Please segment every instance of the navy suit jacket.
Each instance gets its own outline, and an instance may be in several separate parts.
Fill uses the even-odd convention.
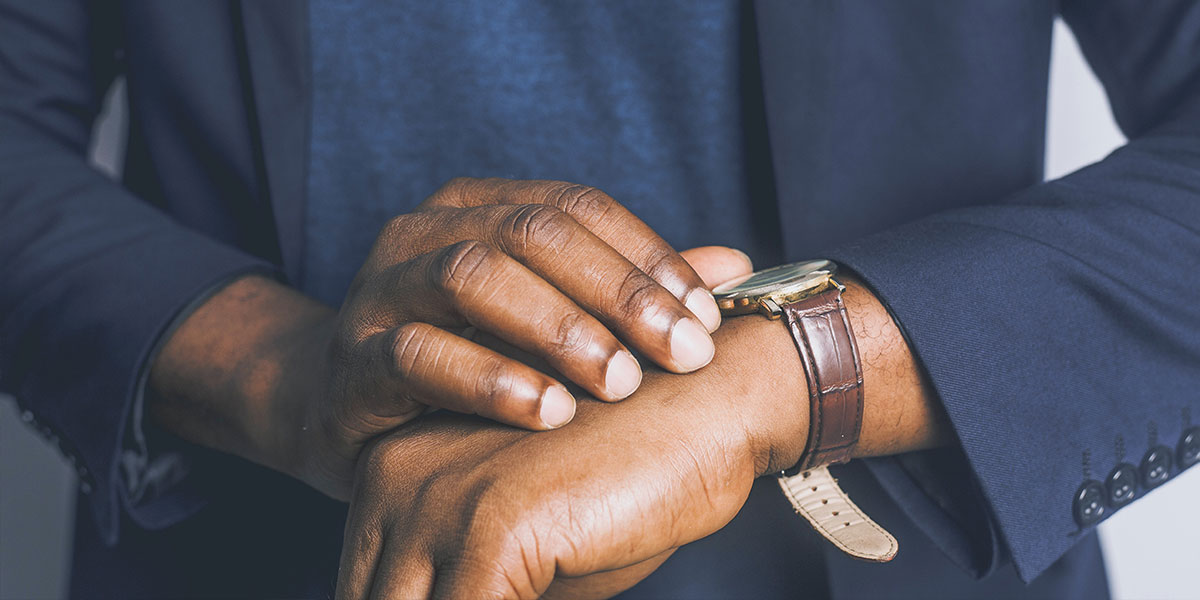
[[[900,556],[891,566],[865,565],[825,552],[833,596],[1093,596],[1106,593],[1094,534],[1073,519],[1074,498],[1085,480],[1102,480],[1122,461],[1138,465],[1152,448],[1166,446],[1173,476],[1191,454],[1181,441],[1192,422],[1200,374],[1200,3],[1100,0],[887,3],[849,0],[755,3],[765,127],[773,158],[753,182],[777,215],[783,243],[775,262],[826,255],[858,273],[895,314],[954,424],[958,447],[855,463],[841,470],[847,484],[901,538]],[[220,282],[256,269],[295,278],[302,249],[310,83],[306,4],[278,1],[188,3],[0,1],[0,390],[14,395],[38,426],[76,463],[82,478],[72,591],[77,596],[131,597],[213,593],[271,596],[320,595],[332,585],[345,508],[280,475],[160,435],[160,444],[185,447],[197,463],[190,478],[157,494],[133,496],[121,472],[129,415],[148,357],[175,318]],[[788,566],[804,559],[804,530],[779,497],[758,492],[730,527],[682,551],[642,587],[643,594],[762,595],[786,589]],[[1059,180],[1041,183],[1051,27],[1058,11],[1068,20],[1102,83],[1129,143],[1101,162]],[[105,89],[125,75],[130,106],[125,177],[115,183],[88,166],[85,154]]]

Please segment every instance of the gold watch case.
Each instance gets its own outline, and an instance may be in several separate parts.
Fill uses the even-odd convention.
[[[837,264],[827,260],[820,259],[781,265],[752,273],[724,283],[714,288],[713,294],[723,316],[743,315],[757,312],[770,319],[778,319],[781,314],[781,305],[795,302],[824,291],[832,287],[843,287],[833,279]]]

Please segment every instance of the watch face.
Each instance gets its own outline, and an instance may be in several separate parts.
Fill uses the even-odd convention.
[[[827,260],[813,260],[774,267],[746,275],[724,283],[714,288],[713,293],[718,299],[736,297],[752,297],[781,291],[794,287],[800,289],[811,287],[810,283],[826,278],[835,271],[837,265]]]

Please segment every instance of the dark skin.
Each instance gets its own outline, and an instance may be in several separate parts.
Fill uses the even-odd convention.
[[[338,312],[264,277],[247,277],[230,284],[193,313],[170,338],[151,369],[151,417],[178,435],[285,472],[338,499],[353,496],[338,592],[340,598],[608,596],[650,573],[677,547],[723,527],[744,501],[754,477],[795,464],[807,436],[807,393],[794,343],[782,325],[755,316],[732,320],[710,340],[706,332],[720,323],[704,287],[751,269],[743,254],[712,247],[677,254],[645,225],[598,190],[558,182],[455,180],[415,211],[386,226]],[[845,298],[863,361],[866,399],[860,457],[927,448],[948,440],[948,428],[895,324],[867,289],[850,280]],[[613,370],[627,348],[634,348],[662,367],[641,375],[640,367]],[[430,407],[472,413],[527,430],[453,414],[428,415],[398,430]],[[577,407],[566,386],[609,403],[638,392],[617,406],[582,400]],[[565,395],[570,410],[542,410]],[[467,325],[485,334],[469,337]]]
[[[719,313],[699,274],[650,228],[598,189],[563,182],[453,179],[412,212],[392,219],[384,228],[337,312],[269,278],[250,276],[232,283],[193,313],[167,342],[151,369],[151,415],[166,428],[191,441],[229,452],[292,475],[335,498],[348,499],[356,460],[363,444],[435,407],[476,414],[518,427],[541,431],[562,426],[574,416],[575,401],[565,384],[574,384],[590,397],[615,402],[632,394],[641,382],[641,367],[628,349],[633,348],[667,371],[686,373],[706,365],[714,351],[709,333],[721,323]],[[555,369],[558,379],[461,336],[468,326],[499,338]]]
[[[754,478],[795,465],[803,451],[808,425],[807,389],[794,343],[783,325],[754,315],[729,320],[715,335],[718,351],[709,367],[686,376],[650,371],[638,393],[616,407],[583,402],[573,425],[554,432],[530,434],[455,415],[432,415],[378,441],[364,453],[351,506],[339,580],[338,598],[469,598],[606,597],[628,588],[654,570],[680,546],[715,532],[731,520],[746,500]],[[845,296],[864,366],[865,406],[862,437],[855,454],[859,457],[885,455],[927,448],[948,442],[949,427],[887,312],[865,288],[851,280]],[[708,267],[696,259],[697,272],[705,273]]]

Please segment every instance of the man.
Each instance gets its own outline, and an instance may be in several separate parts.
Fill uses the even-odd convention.
[[[1061,8],[1106,86],[1130,144],[1099,165],[1039,186],[1049,39],[1055,4],[1031,1],[990,6],[869,4],[353,6],[317,1],[185,6],[14,3],[3,11],[0,41],[0,234],[3,383],[81,462],[90,502],[80,503],[72,586],[73,596],[322,596],[336,580],[339,597],[603,595],[684,596],[1095,596],[1107,593],[1092,526],[1197,460],[1191,415],[1197,372],[1200,144],[1200,12],[1189,4],[1065,3]],[[762,476],[807,460],[812,385],[788,330],[759,316],[721,320],[704,288],[750,267],[735,254],[713,248],[678,256],[670,247],[736,246],[765,266],[821,256],[838,261],[864,385],[857,458],[838,472],[853,498],[901,542],[891,565],[854,562],[818,541]],[[124,186],[90,172],[82,158],[101,92],[118,72],[126,74],[132,111]],[[479,414],[536,433],[445,412],[417,417],[429,406]]]

